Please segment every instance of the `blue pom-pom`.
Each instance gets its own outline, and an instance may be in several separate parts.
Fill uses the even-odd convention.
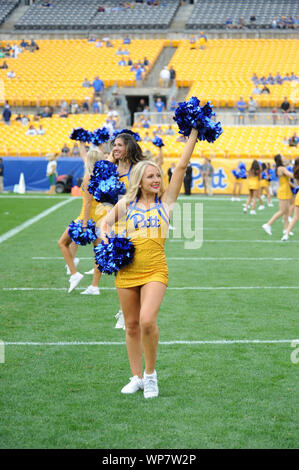
[[[91,219],[87,222],[87,225],[84,232],[83,229],[83,222],[84,221],[80,220],[77,222],[72,221],[69,225],[68,235],[69,235],[72,241],[79,245],[83,245],[84,246],[93,242],[97,239],[97,237],[95,231],[95,222]]]
[[[91,142],[92,134],[91,132],[86,130],[81,127],[74,129],[69,137],[73,140],[77,140],[83,142],[89,143]]]
[[[164,144],[161,138],[157,136],[152,140],[152,143],[156,146],[160,148],[163,146],[164,146]]]
[[[125,194],[126,190],[125,184],[119,181],[119,176],[116,165],[111,162],[107,160],[101,160],[95,163],[93,172],[90,178],[88,188],[89,193],[93,195],[93,196],[97,201],[102,203],[107,202],[113,205],[115,205],[118,201],[119,196]]]
[[[135,142],[139,142],[141,139],[139,134],[132,131],[128,129],[122,129],[120,130],[115,130],[113,133],[112,139],[115,140],[118,135],[125,133],[129,134],[137,141]]]
[[[239,180],[240,176],[239,172],[235,169],[233,170],[232,171],[233,176],[234,175],[237,180],[238,178]]]
[[[91,132],[91,143],[97,146],[106,142],[109,141],[110,137],[110,135],[109,130],[105,127],[95,130],[92,134]]]
[[[173,119],[175,120],[179,128],[179,133],[180,133],[187,137],[190,135],[192,127],[198,130],[198,140],[205,140],[212,143],[221,135],[223,131],[220,122],[215,122],[210,118],[216,114],[212,110],[212,105],[208,102],[205,106],[201,107],[200,102],[196,97],[191,97],[188,101],[180,103],[175,111],[175,115]]]
[[[292,187],[291,189],[293,194],[296,195],[297,195],[297,193],[299,190],[299,186],[295,186],[297,187]]]
[[[103,273],[111,274],[116,273],[123,267],[129,264],[133,261],[134,256],[135,248],[132,242],[127,238],[116,235],[108,238],[108,244],[105,244],[103,240],[98,246],[94,248],[95,256],[95,260],[99,270]]]

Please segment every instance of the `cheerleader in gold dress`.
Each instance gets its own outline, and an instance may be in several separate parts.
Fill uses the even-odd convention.
[[[115,283],[125,319],[127,349],[131,371],[133,376],[130,381],[121,391],[126,394],[134,393],[140,389],[144,389],[144,398],[158,397],[158,389],[157,374],[155,369],[159,334],[157,323],[157,317],[168,283],[168,270],[165,257],[164,246],[173,204],[176,202],[183,182],[185,171],[194,150],[198,134],[198,130],[192,129],[182,154],[175,168],[169,186],[164,191],[162,173],[161,169],[155,162],[147,161],[138,163],[133,170],[128,190],[123,199],[119,201],[103,220],[101,227],[101,234],[109,234],[112,228],[118,221],[125,220],[126,235],[131,238],[135,248],[134,258],[132,263],[118,271]],[[145,360],[145,369],[142,375],[143,352]]]
[[[248,173],[248,182],[249,196],[247,200],[244,208],[244,212],[247,212],[248,208],[251,204],[252,203],[250,214],[256,214],[255,208],[256,204],[256,200],[258,196],[261,202],[261,199],[259,195],[260,187],[260,179],[261,169],[259,164],[257,160],[254,160]],[[258,208],[264,208],[263,204]]]
[[[290,178],[292,178],[293,174],[287,170],[284,164],[283,157],[278,153],[274,158],[276,166],[276,173],[279,179],[279,188],[277,192],[277,197],[279,200],[279,209],[271,218],[268,222],[262,225],[262,228],[270,235],[272,235],[272,231],[271,227],[273,223],[281,217],[283,217],[284,225],[284,231],[288,230],[288,218],[290,202],[292,198],[292,194],[290,186]]]
[[[296,166],[296,161],[293,171],[293,175],[295,179],[296,183],[296,189],[297,191],[294,204],[294,213],[292,218],[290,222],[289,223],[288,227],[281,240],[283,241],[287,241],[289,237],[290,234],[292,234],[292,230],[295,225],[299,219],[299,160]]]

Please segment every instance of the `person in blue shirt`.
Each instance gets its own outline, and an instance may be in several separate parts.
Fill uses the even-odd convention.
[[[122,57],[120,61],[119,60],[118,65],[122,66],[126,66],[126,62],[123,57]]]
[[[238,102],[237,101],[237,105],[238,115],[237,124],[244,124],[244,118],[245,112],[247,105],[242,96],[240,96],[240,98]]]
[[[135,72],[135,80],[136,78],[137,85],[141,84],[143,77],[143,73],[144,69],[142,67],[138,67]]]
[[[165,110],[165,105],[161,98],[160,97],[158,98],[157,99],[155,103],[156,112],[160,112],[159,113]]]
[[[96,95],[100,94],[104,89],[104,82],[97,76],[96,76],[92,84],[94,91]]]

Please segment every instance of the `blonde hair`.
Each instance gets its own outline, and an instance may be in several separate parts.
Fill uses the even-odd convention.
[[[105,156],[103,152],[97,148],[90,148],[86,154],[85,169],[85,174],[92,174],[94,167],[95,163],[100,160],[105,160]]]
[[[126,202],[131,202],[135,200],[141,193],[141,181],[144,174],[145,170],[148,166],[152,166],[158,169],[160,173],[161,177],[161,185],[160,190],[158,195],[159,197],[164,193],[163,174],[161,167],[153,161],[149,160],[143,160],[136,164],[132,170],[130,178],[129,186],[125,196]]]

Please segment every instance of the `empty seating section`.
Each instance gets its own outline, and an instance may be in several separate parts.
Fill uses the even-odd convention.
[[[120,58],[116,53],[119,48],[123,47],[123,41],[117,40],[112,41],[114,47],[107,47],[97,48],[93,41],[77,40],[37,40],[40,49],[33,54],[26,50],[19,55],[17,59],[11,58],[6,59],[9,69],[15,71],[16,79],[7,78],[7,70],[0,70],[0,77],[4,82],[5,98],[13,106],[27,106],[39,104],[43,106],[49,105],[54,106],[63,99],[70,103],[73,98],[80,104],[84,103],[85,97],[93,97],[93,88],[85,88],[81,86],[86,77],[92,82],[97,75],[104,81],[106,88],[116,84],[120,86],[132,86],[136,84],[134,72],[130,71],[130,67],[124,67],[117,65]],[[165,40],[135,40],[130,44],[126,46],[134,63],[143,60],[146,55],[150,63],[149,69],[153,65],[163,49]],[[0,105],[4,102],[4,96],[0,97]]]
[[[268,85],[270,94],[252,95],[254,84],[250,79],[255,72],[258,77],[267,76],[271,73],[274,77],[278,71],[282,76],[293,72],[299,77],[299,40],[253,39],[241,39],[223,40],[209,40],[206,49],[191,49],[188,39],[180,41],[177,49],[170,63],[177,72],[177,86],[191,87],[189,96],[196,96],[203,101],[211,100],[214,106],[227,107],[234,107],[241,96],[247,101],[251,94],[256,100],[260,107],[279,107],[285,95],[294,106],[299,101],[299,82],[285,82],[281,85]]]
[[[0,3],[0,24],[2,24],[6,19],[11,12],[19,5],[20,1],[21,0],[1,0]]]
[[[222,135],[212,144],[205,141],[197,142],[194,153],[194,157],[202,157],[206,156],[220,158],[272,158],[277,153],[281,153],[288,158],[294,158],[298,156],[298,149],[290,147],[284,143],[285,138],[289,138],[294,132],[294,127],[288,126],[265,126],[249,127],[224,126]],[[163,149],[165,157],[178,158],[181,154],[185,143],[177,142],[178,133],[175,135],[171,136],[164,135],[160,136],[163,140],[164,145]],[[153,126],[149,129],[132,128],[143,138],[147,131],[152,139],[154,135],[152,131],[157,130],[157,126]],[[145,150],[150,150],[154,155],[158,155],[158,148],[154,146],[151,142],[141,142],[141,147]],[[164,131],[168,126],[162,125],[161,127]],[[177,132],[178,128],[174,124],[173,129]]]
[[[32,115],[28,115],[31,122],[26,126],[15,120],[16,115],[12,115],[11,125],[7,126],[2,123],[0,125],[0,155],[5,156],[43,156],[47,153],[52,152],[60,153],[61,149],[66,142],[70,149],[76,143],[68,138],[74,128],[81,127],[92,131],[103,126],[107,115],[77,114],[79,115],[70,115],[66,118],[62,118],[54,114],[52,118],[42,118],[38,121],[34,121]],[[41,124],[44,129],[46,134],[31,136],[25,135],[29,125],[33,125],[37,130]]]
[[[238,24],[241,17],[243,18],[250,28],[270,28],[273,20],[283,16],[287,17],[299,15],[299,2],[296,0],[231,0],[199,0],[195,6],[187,22],[185,27],[189,30],[201,28],[210,29],[219,28],[225,28],[225,22],[227,17],[231,17],[233,24]],[[256,20],[253,22],[249,21],[251,16],[255,16]]]
[[[100,2],[96,0],[56,0],[53,7],[43,7],[41,0],[30,7],[26,12],[16,23],[14,27],[18,30],[57,30],[62,29],[66,30],[109,29],[161,29],[169,27],[176,12],[179,7],[179,0],[164,0],[163,5],[157,6],[149,6],[145,4],[134,4],[134,9],[128,8],[120,11],[117,6],[118,2],[104,0]],[[105,11],[100,13],[98,10],[100,5],[104,7]]]

